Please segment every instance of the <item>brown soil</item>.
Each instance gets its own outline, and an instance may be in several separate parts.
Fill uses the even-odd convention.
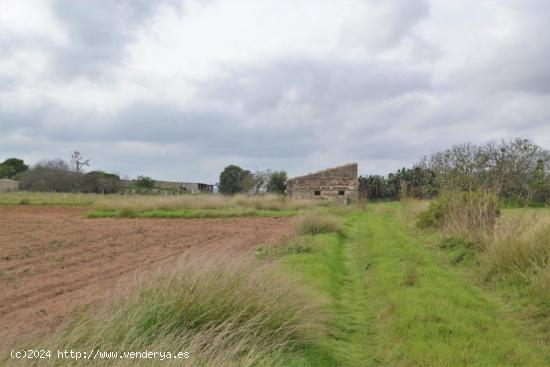
[[[69,318],[71,312],[79,306],[103,302],[118,291],[122,292],[130,280],[145,272],[161,268],[169,269],[179,256],[192,248],[207,251],[218,251],[225,249],[240,251],[249,250],[262,243],[269,244],[275,243],[291,232],[291,220],[287,218],[188,219],[91,219],[84,216],[86,208],[25,206],[0,206],[0,349],[23,339],[50,332]]]

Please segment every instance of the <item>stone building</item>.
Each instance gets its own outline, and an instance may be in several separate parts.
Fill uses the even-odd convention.
[[[0,179],[0,192],[6,192],[13,191],[17,191],[19,187],[19,182],[14,180],[8,179]]]
[[[358,167],[357,163],[352,163],[341,166],[324,170],[314,173],[289,179],[287,182],[287,194],[292,197],[302,198],[337,200],[346,203],[358,201]]]

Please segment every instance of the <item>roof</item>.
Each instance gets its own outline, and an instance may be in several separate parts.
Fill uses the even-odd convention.
[[[309,176],[326,173],[332,171],[346,168],[350,168],[354,166],[356,167],[359,165],[356,163],[351,163],[347,164],[322,170],[304,175],[294,177],[286,181],[293,181],[293,180],[305,178]]]

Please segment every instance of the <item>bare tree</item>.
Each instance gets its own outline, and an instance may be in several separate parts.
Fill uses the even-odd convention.
[[[71,163],[75,169],[75,172],[77,176],[80,174],[81,168],[85,166],[89,166],[89,159],[84,159],[81,154],[80,152],[76,151],[71,155]]]

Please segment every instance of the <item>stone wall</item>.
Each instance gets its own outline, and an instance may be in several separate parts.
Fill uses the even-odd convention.
[[[355,163],[339,166],[303,176],[292,178],[287,181],[287,194],[296,198],[321,199],[335,200],[343,203],[354,202],[358,200],[358,165]]]

